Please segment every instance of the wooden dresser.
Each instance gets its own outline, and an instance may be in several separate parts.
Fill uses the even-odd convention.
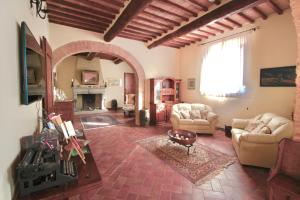
[[[64,121],[73,121],[74,111],[73,112],[74,106],[74,101],[72,100],[65,100],[67,101],[63,101],[55,102],[54,105],[54,111],[56,114],[60,114],[63,116],[61,116]]]

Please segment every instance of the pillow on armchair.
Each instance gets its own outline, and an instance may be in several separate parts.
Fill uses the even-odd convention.
[[[135,94],[126,94],[126,95],[125,99],[126,97],[125,104],[130,104],[134,105],[135,103]]]

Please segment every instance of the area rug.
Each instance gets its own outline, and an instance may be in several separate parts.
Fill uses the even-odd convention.
[[[108,115],[100,114],[102,115],[91,115],[81,116],[80,118],[82,125],[84,129],[91,129],[100,128],[117,125],[121,123],[120,122],[112,116]]]
[[[172,168],[179,173],[185,177],[193,183],[199,185],[209,180],[217,175],[226,167],[235,162],[235,157],[227,155],[212,149],[199,143],[195,142],[193,147],[190,149],[190,153],[191,154],[187,155],[187,148],[181,145],[169,141],[167,136],[156,136],[137,141],[140,146],[144,148],[168,164]]]

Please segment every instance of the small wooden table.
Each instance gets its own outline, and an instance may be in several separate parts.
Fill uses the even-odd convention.
[[[169,137],[169,141],[170,140],[174,143],[176,143],[184,146],[188,148],[188,150],[187,154],[189,155],[189,154],[190,147],[192,147],[194,142],[196,141],[197,135],[196,133],[184,130],[178,129],[172,130],[172,129],[167,132],[167,133]]]

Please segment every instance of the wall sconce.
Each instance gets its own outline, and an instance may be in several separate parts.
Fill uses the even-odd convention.
[[[38,16],[42,19],[45,19],[47,15],[47,11],[45,7],[45,3],[44,5],[45,0],[30,0],[30,5],[32,9],[34,4],[35,4],[36,10],[36,16]]]

